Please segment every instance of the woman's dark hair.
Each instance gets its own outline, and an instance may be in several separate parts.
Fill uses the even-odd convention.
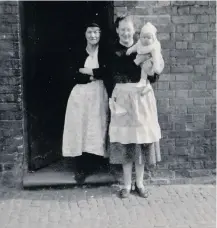
[[[117,34],[115,28],[116,30],[119,26],[120,22],[125,20],[128,21],[132,22],[134,26],[133,18],[128,12],[122,15],[117,17],[115,21],[115,27],[113,31],[113,35],[114,33],[113,37],[114,43],[117,43],[119,39],[118,35]],[[138,36],[136,32],[135,31],[134,38],[135,43],[138,39],[137,36]]]
[[[100,23],[92,22],[94,21],[86,23],[84,27],[85,28],[85,32],[87,28],[92,27],[98,27],[101,31],[101,28],[99,24]]]
[[[125,13],[127,14],[124,14],[120,16],[117,17],[115,21],[115,28],[118,28],[121,21],[125,20],[129,20],[129,21],[133,22],[131,15],[129,13]]]
[[[102,36],[101,31],[102,33],[101,24],[96,20],[88,20],[84,23],[83,28],[83,34],[85,34],[87,30],[88,29],[86,28],[95,27],[99,28],[100,32],[101,36],[100,34],[100,39],[99,43],[102,43]],[[82,37],[82,47],[85,46],[86,46],[86,39],[84,35]]]

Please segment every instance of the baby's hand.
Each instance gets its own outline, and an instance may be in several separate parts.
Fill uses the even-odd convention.
[[[132,52],[130,48],[129,48],[126,53],[127,56],[129,56]]]

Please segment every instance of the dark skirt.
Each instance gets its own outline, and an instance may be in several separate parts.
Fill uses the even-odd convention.
[[[113,164],[124,164],[133,162],[137,164],[157,165],[156,164],[156,163],[161,161],[160,147],[159,142],[160,141],[149,144],[131,144],[111,143],[109,145],[109,151],[110,157],[109,155],[110,163]]]

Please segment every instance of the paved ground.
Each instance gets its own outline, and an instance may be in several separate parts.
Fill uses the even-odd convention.
[[[57,228],[102,228],[182,228],[216,228],[215,220],[216,206],[216,187],[213,185],[178,185],[176,186],[147,186],[152,195],[147,199],[142,199],[133,194],[129,199],[122,200],[117,197],[115,193],[119,190],[119,186],[91,188],[86,188],[64,189],[20,191],[0,189],[0,227],[3,228]]]

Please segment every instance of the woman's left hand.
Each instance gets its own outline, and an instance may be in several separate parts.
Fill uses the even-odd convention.
[[[93,72],[92,69],[88,68],[81,68],[80,67],[79,72],[83,74],[87,74],[93,76]]]
[[[160,75],[155,73],[153,74],[155,75],[147,75],[147,77],[151,84],[152,83],[156,83],[154,82],[158,81]]]

